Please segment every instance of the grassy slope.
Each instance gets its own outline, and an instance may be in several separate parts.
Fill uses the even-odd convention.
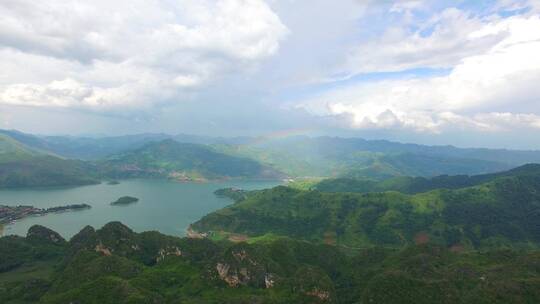
[[[454,190],[438,190],[412,195],[390,192],[361,194],[349,193],[325,193],[318,191],[304,191],[281,186],[272,189],[255,192],[246,199],[204,217],[193,226],[201,231],[225,231],[257,236],[271,233],[320,242],[335,243],[353,247],[378,245],[399,246],[414,243],[417,238],[425,234],[433,242],[446,247],[484,248],[503,247],[537,247],[540,243],[540,231],[537,224],[540,220],[540,174],[499,177],[490,182],[472,187]]]
[[[537,251],[521,252],[506,250],[479,252],[455,253],[433,245],[412,245],[400,250],[376,248],[344,252],[333,246],[319,245],[284,238],[250,244],[183,239],[165,236],[155,232],[135,233],[119,223],[111,223],[96,232],[88,226],[68,242],[62,241],[51,242],[47,235],[55,233],[42,228],[40,236],[31,238],[0,238],[0,265],[12,256],[6,247],[24,251],[17,267],[0,270],[0,302],[7,303],[165,303],[420,303],[537,303],[540,299],[540,256]],[[54,272],[48,274],[41,269],[19,276],[14,280],[1,280],[7,277],[12,278],[28,267],[28,263],[54,265]],[[220,276],[217,265],[227,269],[225,276]],[[267,288],[264,278],[272,280],[273,286]]]

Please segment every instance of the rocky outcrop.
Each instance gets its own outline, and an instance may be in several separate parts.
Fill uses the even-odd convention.
[[[326,301],[330,300],[331,295],[329,291],[327,291],[317,288],[315,288],[311,290],[304,293],[309,296],[315,297],[322,301]]]
[[[103,245],[104,244],[100,243],[95,247],[95,251],[101,253],[106,256],[111,256],[112,254],[111,250]]]
[[[268,289],[274,287],[275,282],[274,277],[274,275],[270,274],[266,274],[265,277],[265,287]]]
[[[158,252],[158,256],[156,258],[156,262],[158,263],[163,260],[168,256],[182,256],[182,252],[178,247],[174,246],[168,246],[168,247],[160,249]]]
[[[219,279],[224,282],[230,287],[249,286],[259,288],[271,288],[275,286],[276,280],[276,276],[269,272],[268,266],[271,262],[267,258],[265,254],[256,251],[248,245],[244,244],[239,244],[234,246],[224,254],[219,261],[215,264],[214,268]]]
[[[231,271],[231,267],[229,264],[217,263],[216,268],[216,269],[221,280],[222,280],[226,283],[231,287],[237,287],[241,284],[246,282],[243,282],[239,277],[237,271]]]

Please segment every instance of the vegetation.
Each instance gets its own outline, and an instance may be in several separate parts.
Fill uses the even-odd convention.
[[[118,222],[110,223],[96,231],[90,227],[85,228],[68,242],[57,238],[54,232],[40,226],[32,227],[27,238],[15,237],[0,238],[0,302],[5,303],[262,303],[537,303],[540,299],[540,256],[537,251],[527,252],[508,250],[499,250],[484,252],[455,252],[430,244],[411,245],[398,250],[378,247],[358,250],[342,250],[338,247],[311,243],[284,238],[250,243],[213,242],[203,239],[183,239],[161,235],[155,232],[135,233]]]
[[[539,156],[535,152],[464,149],[397,144],[389,142],[331,138],[295,138],[262,143],[244,139],[226,140],[188,137],[197,143],[179,143],[164,135],[135,136],[103,139],[52,137],[40,137],[9,131],[0,131],[0,187],[75,185],[95,182],[99,178],[110,180],[133,177],[152,177],[191,181],[228,178],[280,178],[281,172],[304,177],[287,186],[255,191],[228,188],[217,190],[214,194],[233,199],[235,204],[204,217],[189,228],[188,233],[192,238],[177,238],[154,232],[136,233],[117,221],[96,230],[88,225],[68,242],[55,232],[43,226],[31,226],[26,237],[8,236],[0,238],[0,303],[488,303],[540,303],[540,165],[528,165],[499,173],[451,176],[439,174],[471,174],[492,172]],[[89,207],[83,204],[42,210],[28,206],[6,207],[1,210],[10,220],[13,213],[52,212]],[[114,151],[114,156],[95,161],[67,160],[54,155],[54,151],[91,158]],[[121,205],[137,202],[137,198],[125,196],[110,204]],[[332,179],[321,179],[316,176],[336,176]],[[98,147],[110,141],[111,147]]]
[[[281,176],[278,172],[255,161],[244,158],[236,157],[220,153],[205,145],[181,143],[171,140],[166,140],[154,143],[150,143],[138,149],[117,155],[106,161],[100,163],[101,174],[114,178],[139,177],[166,177],[184,181],[227,178],[277,178]]]
[[[135,197],[128,196],[124,196],[119,198],[115,201],[110,203],[112,205],[128,205],[139,201],[139,199]]]
[[[89,165],[80,161],[62,159],[51,155],[47,155],[35,150],[28,148],[22,144],[6,136],[0,134],[0,188],[34,187],[41,186],[65,186],[94,184],[99,182],[89,174]]]
[[[249,193],[250,192],[245,190],[234,188],[226,188],[222,189],[219,189],[215,191],[214,192],[215,195],[229,198],[235,201],[239,201],[245,199],[246,197]]]
[[[508,176],[520,176],[540,174],[540,164],[529,164],[511,170],[495,173],[471,176],[465,175],[457,175],[455,176],[443,175],[430,178],[420,177],[396,177],[380,181],[369,179],[339,178],[319,180],[314,180],[303,182],[296,182],[291,185],[292,187],[306,190],[310,189],[325,192],[351,192],[364,193],[373,192],[396,191],[411,194],[425,192],[437,189],[455,189],[473,186],[492,181],[498,178]]]
[[[315,190],[305,191],[282,186],[271,189],[249,193],[246,198],[228,207],[209,214],[193,225],[194,229],[200,231],[223,231],[254,236],[260,236],[269,233],[312,241],[355,247],[385,246],[398,247],[414,243],[420,238],[425,238],[438,245],[450,248],[479,249],[508,247],[521,248],[536,248],[540,243],[540,231],[537,224],[540,220],[540,173],[534,165],[500,175],[488,182],[471,187],[453,190],[441,189],[413,195],[391,192],[357,194],[353,193],[326,193]]]

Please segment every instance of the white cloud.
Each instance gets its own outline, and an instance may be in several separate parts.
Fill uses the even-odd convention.
[[[392,72],[415,68],[449,68],[460,62],[463,57],[480,54],[488,50],[509,35],[505,31],[485,32],[481,35],[472,34],[485,26],[485,20],[455,8],[448,8],[443,11],[434,15],[425,22],[418,24],[418,20],[409,16],[404,17],[406,20],[386,29],[380,37],[361,43],[351,51],[344,69],[348,70],[350,74],[377,72]],[[404,9],[400,6],[399,10],[393,7],[391,11],[400,12]],[[408,2],[413,5],[416,2]]]
[[[540,49],[540,21],[540,16],[516,16],[506,19],[495,19],[484,24],[467,36],[472,37],[497,36],[504,34],[502,39],[481,54],[463,56],[447,76],[366,82],[332,90],[316,98],[305,101],[301,106],[318,115],[335,115],[341,118],[346,118],[350,127],[367,129],[388,128],[409,129],[422,132],[441,132],[449,128],[475,129],[485,131],[496,131],[517,128],[540,128],[540,116],[533,114],[540,112]],[[533,113],[520,113],[520,105],[527,102],[534,104]],[[419,38],[413,34],[404,44],[413,43]],[[496,112],[492,109],[505,109]]]
[[[0,81],[0,103],[41,106],[82,107],[113,107],[119,105],[137,106],[150,104],[163,99],[181,97],[184,91],[203,86],[209,82],[232,73],[249,71],[262,60],[276,53],[280,42],[286,35],[288,31],[279,18],[262,0],[181,0],[177,1],[157,0],[106,1],[102,0],[85,1],[63,0],[40,1],[22,0],[8,0],[0,2],[0,54],[0,67],[4,68]]]

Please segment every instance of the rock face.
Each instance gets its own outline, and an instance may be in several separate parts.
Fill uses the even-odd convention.
[[[43,242],[58,245],[62,245],[66,243],[66,240],[56,232],[40,225],[34,225],[28,230],[27,235],[27,240],[34,242]]]
[[[269,265],[264,256],[256,252],[252,252],[252,248],[250,248],[244,244],[239,244],[232,247],[215,265],[215,269],[220,280],[224,282],[230,287],[248,286],[260,288],[270,288],[274,286],[276,278],[273,274],[270,273],[266,265]]]
[[[157,256],[156,261],[158,263],[165,259],[168,256],[181,256],[182,254],[181,250],[178,247],[174,246],[167,246],[167,247],[160,249]]]
[[[267,289],[270,288],[274,287],[275,282],[274,279],[274,275],[270,274],[267,274],[265,277],[265,286]]]
[[[111,256],[112,254],[110,249],[106,247],[101,243],[100,243],[95,247],[95,251],[101,253],[106,256]]]
[[[330,292],[316,288],[315,288],[311,290],[304,293],[309,296],[315,297],[322,301],[326,301],[330,300]]]

